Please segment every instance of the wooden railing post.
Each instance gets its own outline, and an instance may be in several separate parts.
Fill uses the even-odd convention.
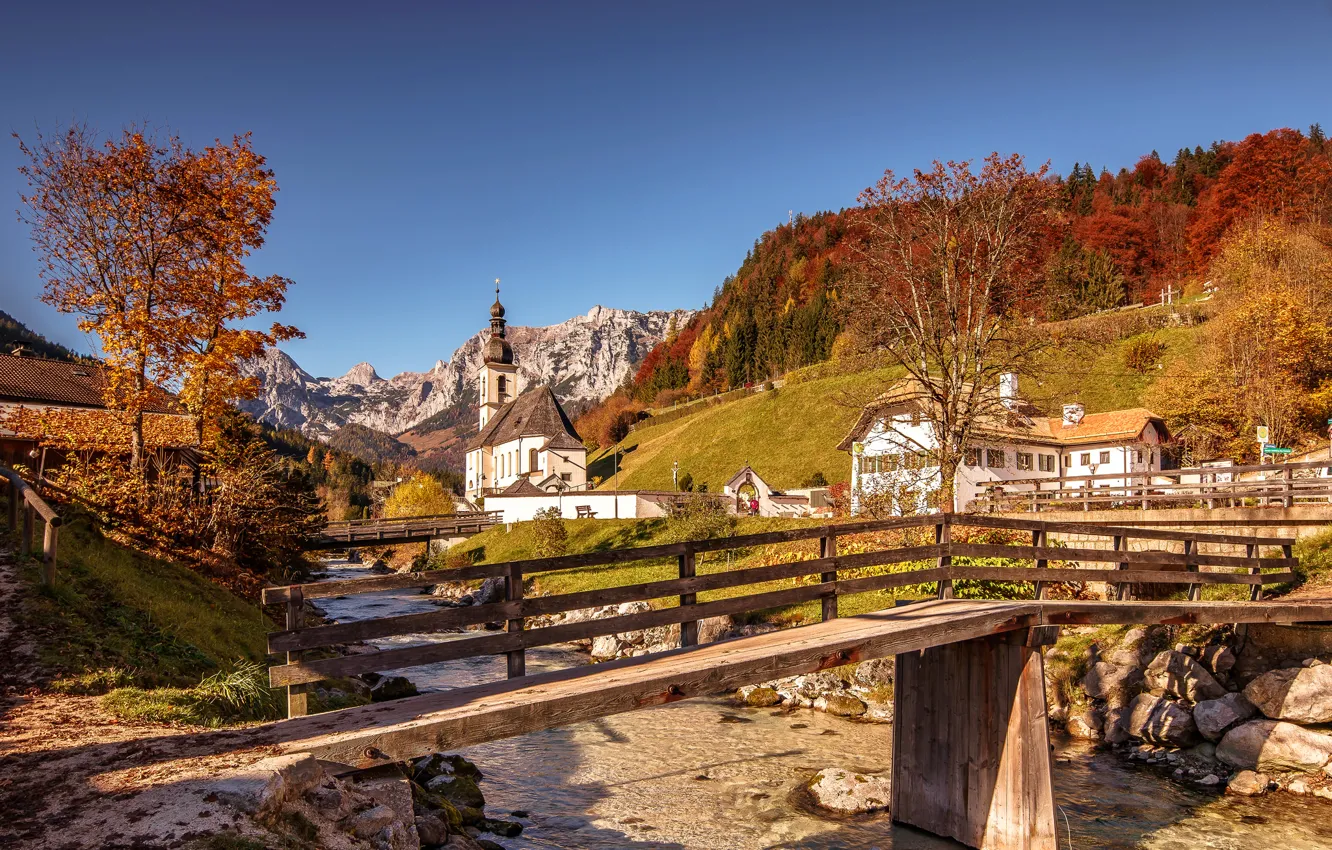
[[[288,719],[308,715],[308,685],[299,684],[287,686],[287,709]],[[286,604],[286,626],[289,631],[300,629],[302,625],[303,591],[298,585],[291,588],[291,594]],[[301,652],[287,652],[287,663],[292,664],[299,660]]]
[[[1031,532],[1032,543],[1033,547],[1043,548],[1047,546],[1048,532],[1044,529],[1036,529]],[[1035,599],[1045,599],[1047,594],[1045,582],[1038,580],[1035,584]],[[1048,560],[1042,557],[1038,557],[1034,559],[1036,569],[1043,569],[1048,567]]]
[[[1263,596],[1263,587],[1260,582],[1259,584],[1255,584],[1251,587],[1250,596],[1251,601],[1261,601]],[[1246,557],[1253,558],[1258,557],[1258,546],[1254,543],[1250,543],[1246,545]],[[1249,569],[1250,575],[1256,575],[1261,573],[1261,567],[1254,566]],[[1283,551],[1288,548],[1290,547],[1283,547]]]
[[[27,556],[31,555],[33,548],[34,536],[35,514],[33,506],[25,501],[23,508],[23,519],[21,541],[21,551],[23,555]]]
[[[505,596],[507,602],[515,602],[523,600],[523,576],[521,566],[516,563],[511,565],[505,580]],[[525,676],[525,649],[517,649],[506,652],[508,679]],[[506,632],[515,633],[523,631],[524,625],[524,618],[520,616],[506,620]]]
[[[1286,466],[1282,471],[1282,477],[1283,507],[1290,508],[1294,506],[1292,469]]]
[[[822,598],[822,621],[827,621],[838,617],[838,598],[834,590]],[[820,550],[819,555],[820,559],[836,558],[837,543],[835,534],[830,533],[820,539]],[[837,571],[834,564],[834,569],[822,571],[820,578],[822,583],[837,582]]]
[[[936,525],[936,545],[941,547],[936,566],[942,570],[951,567],[951,556],[948,552],[948,548],[951,541],[951,514],[946,513],[942,515],[942,521]],[[954,598],[952,578],[940,578],[937,593],[939,599],[949,599]]]
[[[1189,584],[1188,596],[1190,601],[1196,602],[1201,600],[1201,595],[1202,585],[1198,583]],[[1184,554],[1187,558],[1194,553],[1195,547],[1195,541],[1187,538],[1184,542]],[[1199,572],[1199,565],[1186,560],[1184,569],[1188,572]]]
[[[1144,473],[1142,477],[1141,495],[1141,510],[1149,510],[1149,499],[1150,473]]]
[[[1119,582],[1116,586],[1116,599],[1123,601],[1131,599],[1132,595],[1129,583]],[[1126,535],[1115,535],[1113,538],[1113,547],[1115,551],[1124,552],[1128,551],[1129,543]],[[1130,566],[1129,562],[1125,561],[1117,562],[1116,568],[1119,570],[1127,570]]]
[[[58,525],[49,519],[45,524],[43,543],[44,582],[48,586],[54,586],[56,581],[56,567],[58,532]]]
[[[698,646],[698,623],[696,619],[680,622],[680,647]],[[692,549],[688,549],[678,558],[678,578],[690,578],[696,576],[696,554]],[[681,607],[692,606],[696,603],[696,593],[685,593],[679,595],[678,603]]]

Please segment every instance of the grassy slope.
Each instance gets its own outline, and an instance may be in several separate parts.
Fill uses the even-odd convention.
[[[40,662],[53,673],[77,686],[77,681],[119,683],[130,681],[147,685],[196,683],[201,675],[242,660],[263,662],[266,656],[265,634],[272,626],[261,610],[181,565],[127,549],[103,538],[77,517],[61,528],[59,576],[55,590],[39,589],[37,565],[28,562],[19,570],[33,591],[27,594],[21,618],[24,626],[37,640]],[[104,675],[107,670],[121,671],[114,676]]]
[[[715,492],[747,462],[775,488],[797,487],[814,472],[822,472],[830,482],[846,476],[850,458],[835,448],[859,415],[859,406],[882,391],[896,372],[882,370],[788,385],[774,392],[761,393],[727,404],[720,405],[681,420],[635,431],[621,444],[619,487],[623,489],[671,489],[671,463],[679,461],[681,473],[688,472],[696,484],[705,483]],[[590,457],[590,475],[603,477],[602,490],[614,487],[611,453],[601,452]]]
[[[670,489],[672,462],[714,491],[747,462],[776,488],[796,487],[817,470],[831,482],[847,479],[850,459],[835,447],[858,416],[858,405],[876,394],[899,372],[885,369],[799,383],[711,408],[687,418],[632,432],[620,446],[620,489]],[[1051,415],[1058,415],[1062,403],[1080,400],[1092,413],[1143,405],[1148,389],[1173,362],[1195,358],[1201,346],[1201,326],[1165,328],[1149,335],[1166,346],[1158,367],[1141,374],[1124,364],[1126,350],[1139,336],[1104,344],[1070,343],[1044,353],[1035,370],[1037,377],[1025,379],[1021,393]],[[614,488],[611,452],[600,452],[590,457],[590,474],[604,478],[600,489]]]

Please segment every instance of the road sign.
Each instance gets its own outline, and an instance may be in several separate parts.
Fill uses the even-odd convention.
[[[1257,432],[1256,441],[1262,443],[1267,443],[1269,440],[1269,430],[1268,426],[1257,426]]]
[[[1293,453],[1293,448],[1285,447],[1264,446],[1264,453],[1269,454],[1280,454],[1284,455]]]

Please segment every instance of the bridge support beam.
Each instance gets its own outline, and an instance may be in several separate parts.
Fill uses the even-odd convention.
[[[894,820],[985,850],[1057,850],[1042,655],[1036,645],[1049,637],[1035,628],[954,643],[896,656],[891,814]]]

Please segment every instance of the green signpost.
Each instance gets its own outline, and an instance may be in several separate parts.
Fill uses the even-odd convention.
[[[1293,449],[1288,447],[1263,446],[1263,450],[1264,454],[1276,454],[1285,455],[1293,453]]]

